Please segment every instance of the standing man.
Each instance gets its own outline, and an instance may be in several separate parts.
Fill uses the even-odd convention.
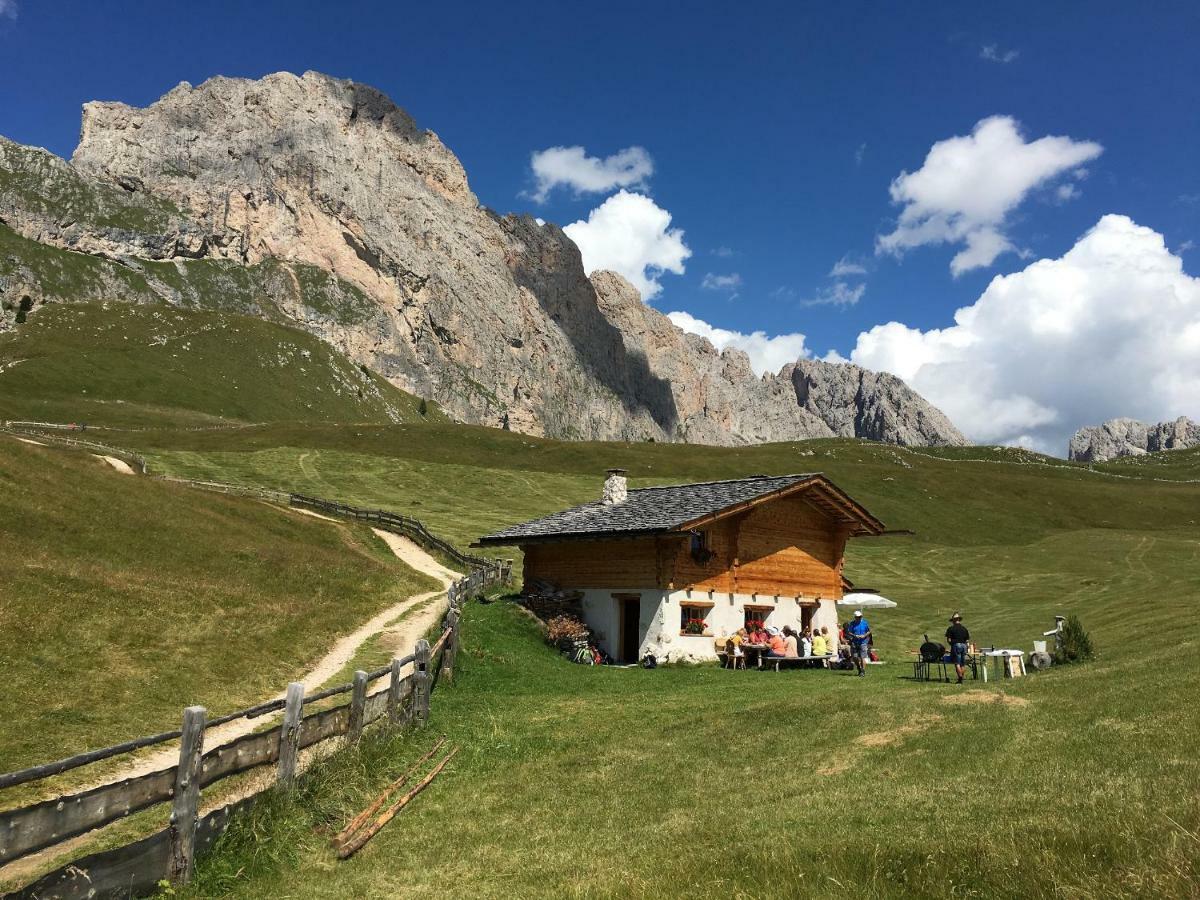
[[[871,629],[861,610],[855,610],[853,621],[846,626],[846,631],[851,645],[851,654],[856,666],[859,676],[865,676],[865,661],[869,658]]]
[[[967,660],[969,637],[969,631],[962,623],[961,613],[956,612],[950,619],[950,625],[947,629],[945,635],[951,649],[951,656],[957,675],[957,684],[963,684],[964,670]]]

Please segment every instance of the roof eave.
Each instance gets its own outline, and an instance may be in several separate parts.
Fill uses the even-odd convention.
[[[472,548],[479,548],[503,546],[517,546],[577,541],[591,541],[633,539],[674,533],[674,529],[665,528],[631,530],[563,533],[543,535],[493,536],[486,536],[469,545]]]

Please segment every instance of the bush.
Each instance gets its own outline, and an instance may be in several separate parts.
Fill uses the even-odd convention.
[[[1065,621],[1061,635],[1061,640],[1056,648],[1055,659],[1056,664],[1065,664],[1081,662],[1092,659],[1095,654],[1093,643],[1088,633],[1083,627],[1077,616],[1072,615]]]

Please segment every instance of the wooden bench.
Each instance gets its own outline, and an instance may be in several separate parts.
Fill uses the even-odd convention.
[[[775,671],[779,671],[781,667],[786,667],[798,664],[820,662],[823,668],[832,657],[832,653],[818,656],[774,657],[768,655],[764,655],[761,661],[764,668],[774,667]]]

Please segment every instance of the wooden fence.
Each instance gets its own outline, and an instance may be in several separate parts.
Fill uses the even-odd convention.
[[[286,790],[296,780],[298,751],[342,735],[353,743],[373,722],[388,727],[423,725],[429,714],[431,695],[441,675],[453,675],[458,650],[460,611],[464,600],[508,579],[512,564],[466,555],[431,533],[419,521],[378,510],[362,510],[335,502],[291,495],[293,504],[366,521],[403,533],[470,566],[471,572],[448,587],[449,607],[434,645],[419,640],[412,653],[372,672],[357,671],[352,681],[306,695],[302,682],[289,684],[285,697],[208,720],[204,707],[185,708],[181,728],[0,776],[0,789],[33,782],[148,747],[179,741],[179,761],[166,769],[0,812],[0,867],[161,803],[171,802],[169,827],[134,843],[81,858],[6,896],[15,900],[74,900],[78,898],[130,897],[154,891],[161,879],[186,884],[197,857],[209,849],[237,811],[254,800],[252,796],[202,816],[198,814],[202,790],[228,777],[271,764],[276,767],[277,780]],[[283,710],[281,725],[205,750],[205,730],[238,719],[251,719]],[[349,694],[349,702],[305,715],[305,707],[322,700]],[[409,663],[414,667],[410,675],[400,674]]]
[[[291,505],[306,508],[327,514],[348,517],[373,524],[380,528],[405,535],[426,548],[443,553],[461,565],[478,571],[500,566],[504,571],[503,577],[507,580],[512,560],[500,560],[463,553],[454,546],[433,534],[419,520],[383,510],[352,507],[338,502],[292,493],[289,498]]]
[[[62,431],[74,431],[69,426],[53,425],[46,423],[34,423],[7,421],[0,423],[0,431],[55,446],[62,446],[85,450],[97,454],[111,456],[124,462],[140,474],[148,474],[148,469],[145,459],[139,455],[124,449],[86,439],[66,437],[58,433],[49,433],[43,429],[53,428]]]

